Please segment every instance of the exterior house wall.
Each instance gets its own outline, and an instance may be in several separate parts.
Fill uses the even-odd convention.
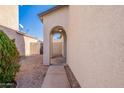
[[[18,50],[20,54],[20,56],[24,56],[25,54],[25,45],[23,35],[21,35],[18,33],[17,32],[17,31],[3,26],[0,26],[0,30],[4,31],[4,33],[6,33],[9,38],[13,40],[14,39],[15,39],[15,43]]]
[[[67,62],[69,65],[72,71],[76,77],[82,87],[124,87],[124,24],[124,6],[70,6],[69,9],[69,28],[67,38],[67,44],[68,42],[67,51]]]
[[[37,42],[38,40],[34,38],[28,36],[23,33],[19,32],[18,29],[18,24],[19,26],[18,21],[18,5],[0,5],[0,30],[3,30],[7,35],[10,39],[15,39],[15,43],[18,50],[20,54],[20,56],[28,56],[34,54],[40,54],[39,52],[40,52],[40,46],[39,48],[35,49],[31,54],[30,46],[31,42],[34,43],[32,42]],[[39,51],[38,53],[38,49],[39,49]]]
[[[44,29],[45,30],[44,35],[44,51],[43,60],[44,64],[49,65],[50,52],[50,35],[49,37],[50,32],[53,27],[58,25],[63,26],[66,32],[67,36],[67,63],[71,69],[75,76],[82,88],[83,87],[124,87],[124,30],[124,25],[123,27],[124,21],[124,6],[74,6],[72,5],[68,7],[70,8],[63,8],[56,10],[51,13],[48,14],[43,17]]]
[[[67,34],[68,26],[68,7],[62,7],[64,8],[60,8],[59,10],[56,10],[51,13],[47,14],[43,17],[44,29],[44,42],[43,43],[45,47],[43,49],[43,53],[44,53],[43,57],[43,61],[45,65],[49,65],[50,63],[50,50],[51,52],[50,48],[51,44],[50,46],[50,33],[53,28],[57,26],[62,26],[65,30]]]
[[[20,54],[20,56],[24,56],[25,54],[24,40],[23,36],[17,33],[18,29],[18,6],[16,5],[0,5],[0,30],[2,30],[8,35],[10,39],[15,39],[15,43],[18,50]]]
[[[18,30],[18,5],[0,5],[0,25],[5,26],[12,29],[17,30]]]
[[[12,29],[2,26],[0,26],[0,30],[4,31],[10,39],[13,39],[11,40],[15,39],[15,43],[18,50],[20,54],[20,56],[29,56],[35,54],[40,54],[40,44],[37,39],[33,38],[23,34],[23,33],[18,32]],[[31,43],[35,43],[35,46],[32,45],[33,50],[31,50]],[[33,48],[34,47],[36,48]]]
[[[17,35],[15,39],[16,46],[20,54],[20,56],[25,56],[25,51],[26,53],[25,46],[24,36],[18,33],[17,34]]]

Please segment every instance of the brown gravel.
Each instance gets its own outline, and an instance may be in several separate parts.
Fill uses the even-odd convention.
[[[26,57],[23,59],[21,59],[20,63],[21,65],[19,73],[18,72],[16,78],[17,84],[17,88],[41,88],[42,82],[43,84],[44,77],[47,71],[48,67],[49,66],[44,66],[42,63],[42,55],[35,55],[33,56]]]

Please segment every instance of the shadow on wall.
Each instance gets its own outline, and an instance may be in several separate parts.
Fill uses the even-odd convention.
[[[40,53],[42,56],[43,52],[43,41],[40,45]]]
[[[18,31],[4,26],[0,25],[0,30],[1,30],[5,33],[6,33],[9,38],[13,40],[14,40],[14,41],[19,52],[21,57],[24,56],[25,56],[25,43],[24,39],[23,34],[19,33]]]

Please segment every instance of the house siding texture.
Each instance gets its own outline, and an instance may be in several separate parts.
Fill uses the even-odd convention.
[[[5,26],[12,29],[17,30],[18,30],[18,5],[0,5],[0,25]]]
[[[15,39],[15,43],[18,50],[20,54],[20,56],[24,56],[25,54],[24,40],[23,35],[21,35],[17,33],[18,29],[18,6],[16,5],[0,5],[0,30],[4,31],[10,39],[13,39],[11,40]]]
[[[67,36],[67,63],[71,69],[75,76],[82,88],[83,87],[124,87],[124,11],[124,6],[74,6],[72,5],[67,7],[56,10],[44,16],[43,15],[44,31],[45,29],[44,36],[44,55],[43,60],[44,64],[48,65],[49,63],[50,54],[49,49],[50,49],[49,36],[51,30],[54,26],[59,25],[63,26],[66,32]]]
[[[53,45],[50,45],[50,33],[54,27],[59,26],[63,26],[63,27],[67,34],[68,28],[68,7],[64,7],[62,8],[61,8],[57,10],[53,11],[53,12],[48,14],[43,17],[44,31],[44,39],[43,46],[44,44],[43,53],[44,53],[43,56],[43,61],[45,65],[49,65],[50,63],[50,51],[53,49],[49,49],[51,48],[49,47]]]
[[[67,38],[68,38],[67,61],[72,71],[76,77],[82,87],[124,87],[124,24],[124,6],[70,6],[69,9],[69,28]]]
[[[20,56],[24,56],[25,54],[25,48],[24,44],[25,46],[23,35],[19,34],[14,30],[3,26],[0,26],[0,30],[1,30],[5,33],[6,33],[8,37],[12,40],[14,39],[15,41],[16,46],[19,52]]]

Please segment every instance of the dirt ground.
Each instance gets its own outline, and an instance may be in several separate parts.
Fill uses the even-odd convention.
[[[17,73],[16,80],[17,84],[17,88],[41,88],[41,86],[43,82],[44,78],[48,68],[48,66],[44,66],[42,63],[42,55],[36,55],[32,56],[26,57],[22,59],[21,59],[20,63],[21,65],[19,73]]]

